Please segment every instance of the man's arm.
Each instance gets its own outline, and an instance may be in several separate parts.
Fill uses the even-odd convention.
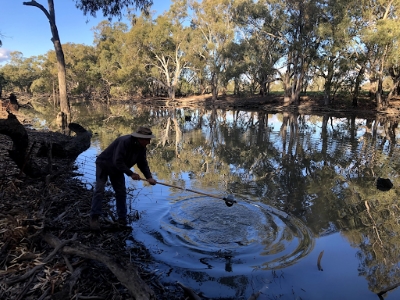
[[[148,164],[146,153],[145,151],[138,156],[137,165],[141,172],[142,172],[146,179],[148,179],[152,178],[152,175],[149,167]]]
[[[124,173],[128,176],[132,176],[133,172],[130,168],[130,166],[126,166],[125,159],[128,152],[129,147],[132,147],[131,142],[130,144],[129,139],[121,139],[116,146],[113,157],[113,163],[116,168]]]

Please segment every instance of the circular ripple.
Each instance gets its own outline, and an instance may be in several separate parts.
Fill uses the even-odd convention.
[[[253,267],[267,269],[284,267],[294,263],[309,253],[314,245],[310,232],[302,222],[284,213],[265,205],[240,202],[228,207],[220,200],[201,197],[183,200],[172,205],[171,209],[161,220],[161,234],[165,243],[176,246],[184,247],[202,255],[209,254],[216,258],[231,256],[239,257],[241,263],[251,258]]]

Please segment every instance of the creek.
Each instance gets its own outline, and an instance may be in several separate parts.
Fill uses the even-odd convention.
[[[133,132],[140,125],[150,125],[157,138],[148,146],[148,160],[154,177],[159,181],[184,188],[178,189],[161,185],[151,186],[141,181],[127,180],[130,216],[139,215],[140,219],[132,222],[132,236],[146,246],[153,256],[152,267],[158,280],[164,283],[180,282],[210,299],[247,299],[253,293],[261,292],[259,299],[379,299],[377,294],[387,291],[385,299],[400,299],[400,289],[392,287],[400,283],[400,235],[398,196],[399,181],[398,177],[400,150],[397,123],[380,118],[364,119],[353,116],[315,115],[301,115],[297,113],[269,113],[265,111],[151,107],[121,104],[107,109],[81,104],[74,107],[74,121],[94,132],[91,148],[78,157],[77,162],[82,181],[94,185],[95,157],[118,136]],[[222,200],[197,194],[184,189],[191,189],[221,197],[231,196],[238,202],[229,208]],[[376,182],[378,177],[390,179],[395,186],[386,191],[377,189]]]

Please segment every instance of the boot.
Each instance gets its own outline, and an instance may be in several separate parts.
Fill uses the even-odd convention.
[[[93,231],[100,231],[100,229],[99,216],[95,215],[90,218],[90,229]]]

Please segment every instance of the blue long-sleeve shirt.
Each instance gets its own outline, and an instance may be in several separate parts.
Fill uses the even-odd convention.
[[[110,168],[115,169],[126,174],[126,175],[130,176],[134,173],[130,168],[136,164],[145,177],[146,179],[153,178],[149,168],[146,153],[146,147],[141,146],[137,138],[130,135],[124,135],[116,139],[97,157],[96,162],[101,162]]]

